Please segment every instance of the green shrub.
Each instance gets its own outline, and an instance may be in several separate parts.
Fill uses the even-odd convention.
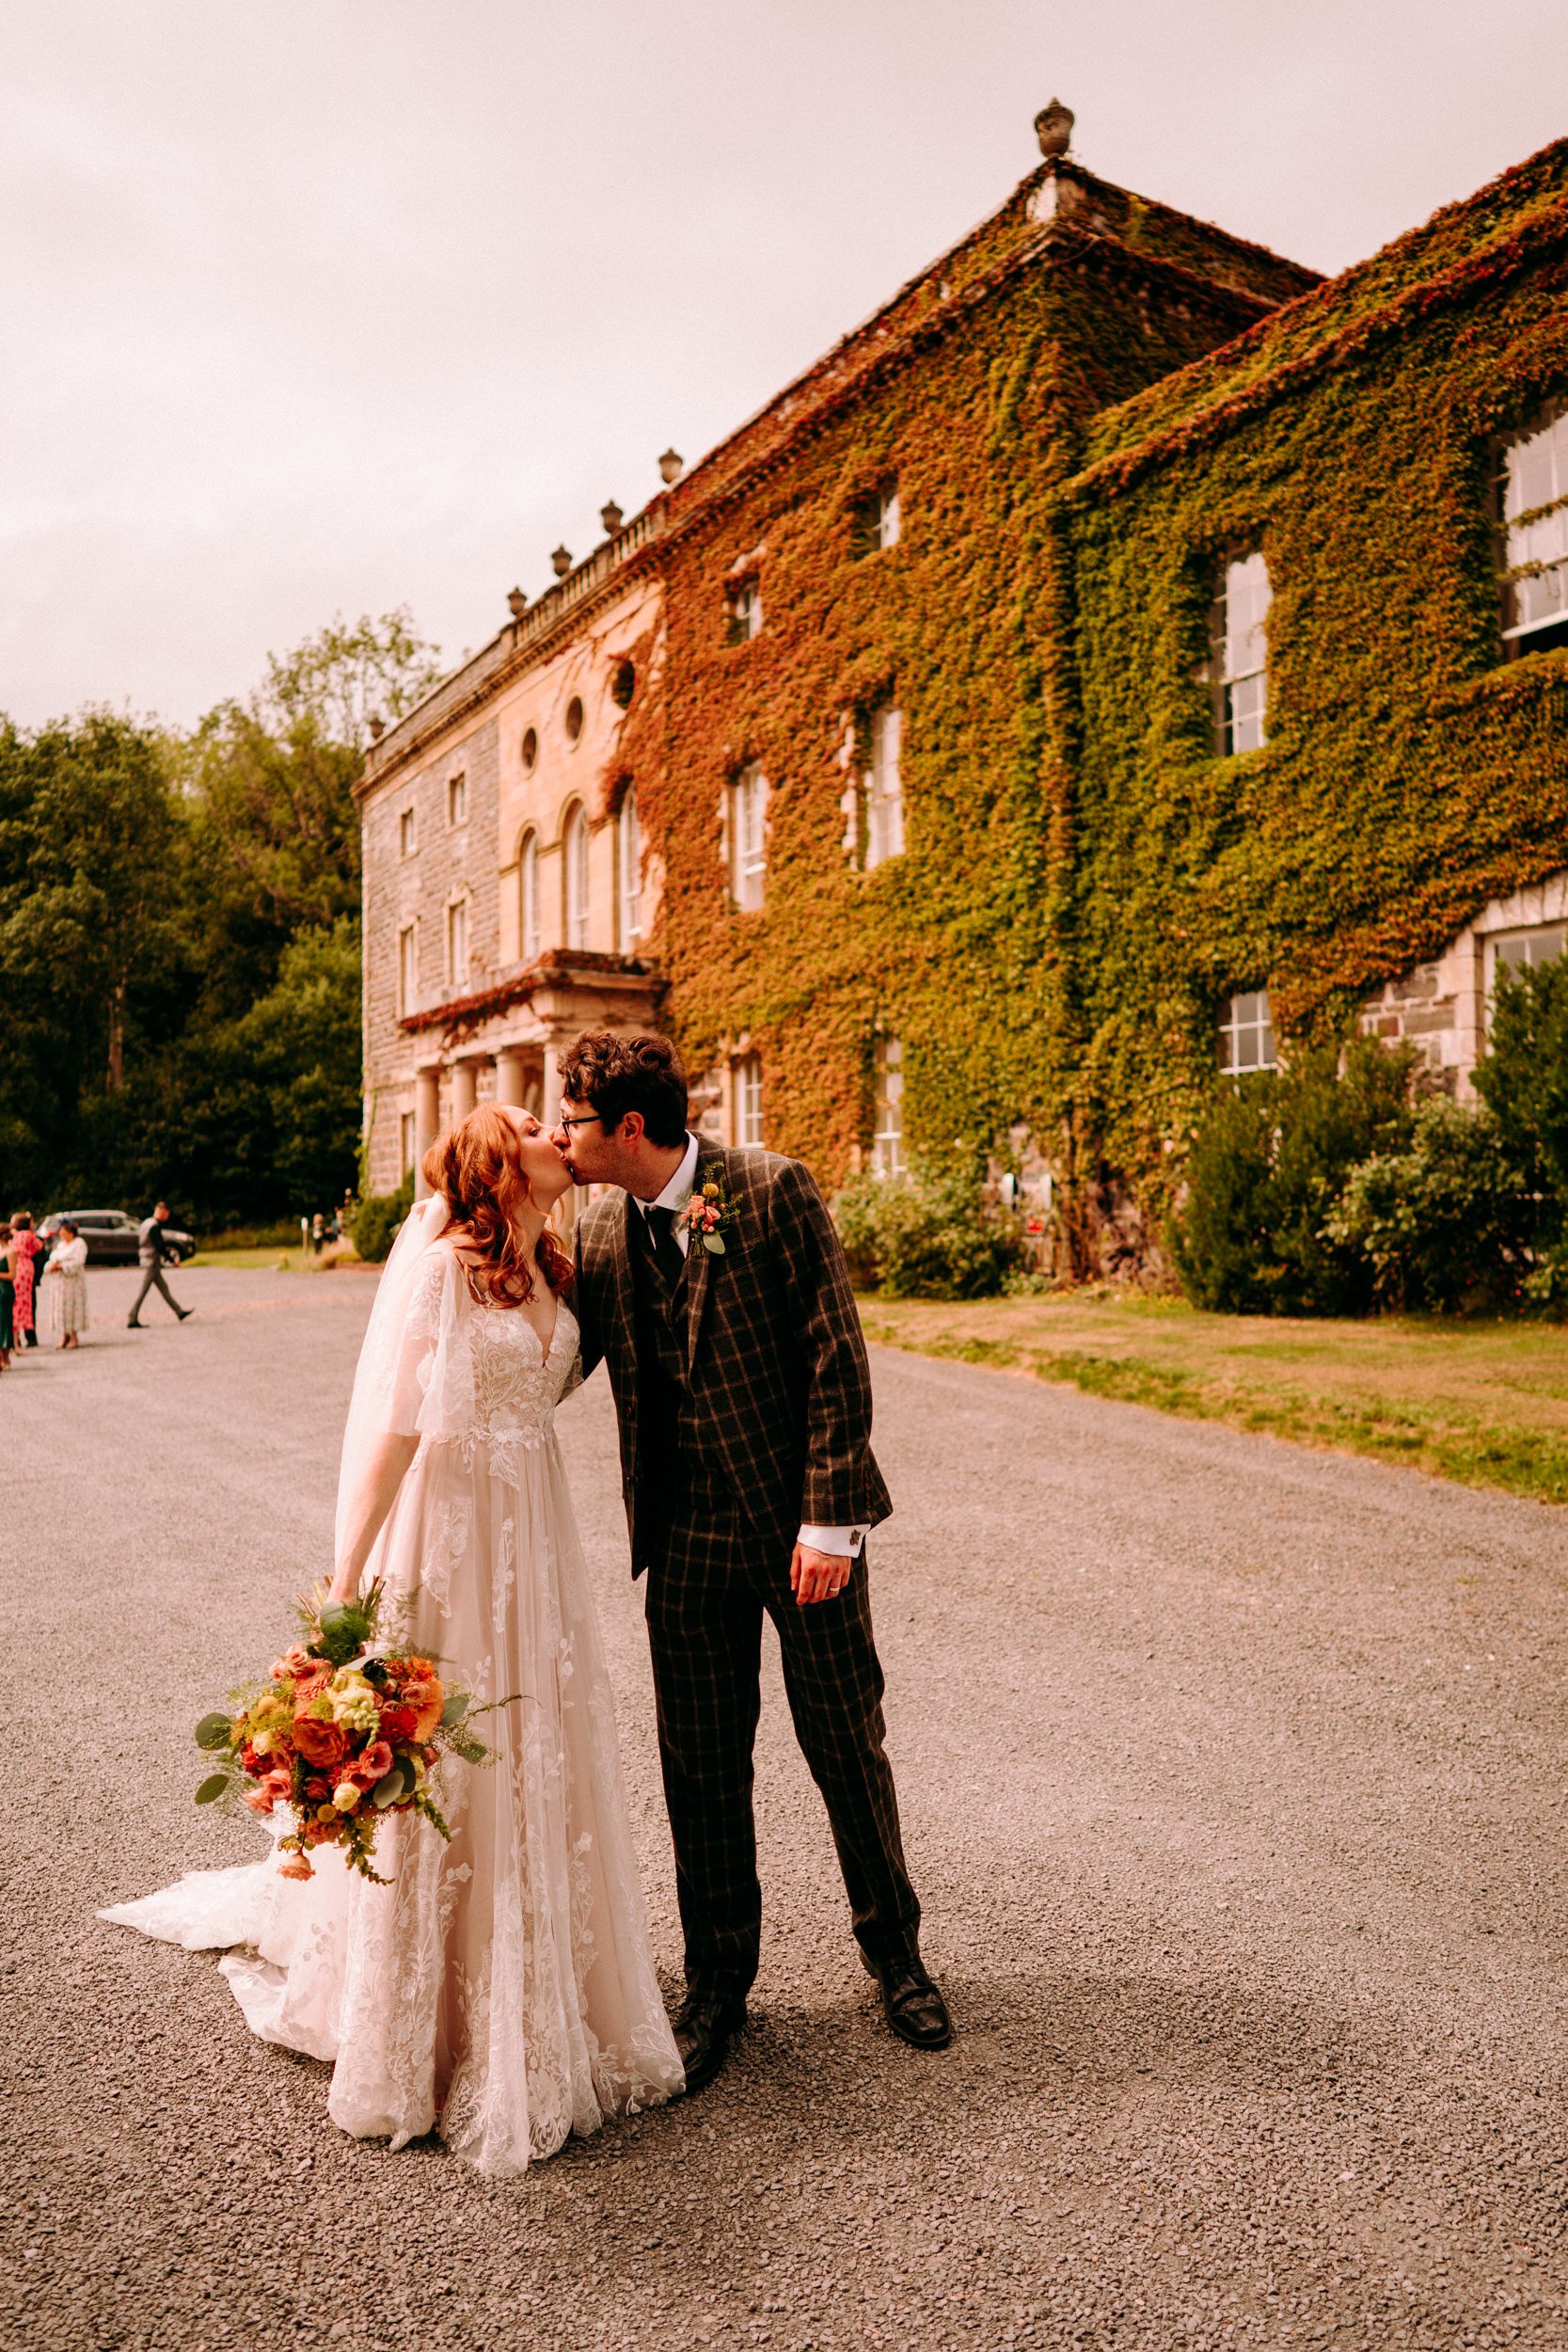
[[[1490,1012],[1487,1053],[1475,1071],[1475,1086],[1513,1161],[1542,1196],[1542,1245],[1561,1233],[1563,1209],[1568,1206],[1568,958],[1500,975]]]
[[[1374,1295],[1372,1268],[1358,1243],[1330,1229],[1352,1169],[1375,1152],[1399,1148],[1410,1136],[1411,1053],[1391,1052],[1372,1039],[1354,1039],[1340,1056],[1332,1049],[1304,1055],[1285,1070],[1223,1085],[1192,1145],[1185,1204],[1170,1237],[1176,1265],[1186,1295],[1201,1309],[1240,1313],[1342,1314],[1366,1312]]]
[[[1523,1302],[1543,1206],[1529,1173],[1491,1113],[1439,1097],[1419,1105],[1407,1149],[1373,1155],[1353,1172],[1329,1226],[1337,1241],[1359,1252],[1371,1270],[1378,1303],[1399,1309],[1469,1312],[1514,1310]]]
[[[956,1301],[997,1295],[1009,1272],[1023,1264],[1024,1246],[1019,1219],[989,1204],[978,1181],[968,1175],[924,1166],[898,1179],[861,1178],[846,1188],[834,1201],[834,1215],[854,1278],[862,1287],[878,1288],[891,1297]]]
[[[415,1177],[411,1169],[397,1191],[390,1195],[368,1195],[360,1200],[353,1216],[351,1234],[357,1256],[369,1262],[381,1263],[388,1257],[398,1231],[413,1205]]]

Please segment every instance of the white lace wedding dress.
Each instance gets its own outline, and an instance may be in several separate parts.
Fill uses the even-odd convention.
[[[333,2063],[328,2113],[346,2133],[402,2144],[436,2127],[454,2152],[488,2173],[517,2171],[605,2119],[677,2093],[684,2077],[655,1977],[621,1774],[611,1697],[552,1416],[578,1377],[576,1324],[562,1300],[547,1352],[522,1313],[475,1303],[450,1248],[436,1240],[445,1209],[432,1202],[404,1228],[366,1341],[345,1453],[345,1486],[365,1439],[382,1428],[420,1434],[420,1447],[367,1567],[386,1578],[388,1608],[406,1603],[414,1647],[445,1660],[443,1674],[483,1701],[521,1695],[476,1725],[496,1755],[489,1766],[443,1765],[439,1793],[452,1840],[412,1815],[384,1821],[375,1864],[391,1885],[364,1883],[326,1849],[309,1882],[281,1878],[272,1857],[249,1867],[195,1873],[162,1892],[99,1915],[189,1948],[235,1947],[221,1963],[250,2026],[261,2037]]]

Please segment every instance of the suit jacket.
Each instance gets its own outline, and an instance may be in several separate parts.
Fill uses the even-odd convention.
[[[877,1524],[890,1514],[891,1501],[870,1447],[872,1406],[868,1362],[843,1248],[816,1183],[802,1164],[769,1152],[703,1146],[693,1184],[718,1183],[730,1206],[720,1256],[692,1239],[678,1302],[685,1317],[686,1379],[704,1425],[704,1455],[717,1466],[754,1525],[789,1550],[801,1525]],[[639,1553],[640,1377],[629,1219],[641,1212],[619,1191],[591,1205],[578,1225],[573,1305],[581,1327],[584,1376],[605,1359],[618,1411],[622,1470],[635,1576],[645,1564]]]

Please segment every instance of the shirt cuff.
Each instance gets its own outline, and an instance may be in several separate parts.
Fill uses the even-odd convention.
[[[859,1556],[867,1530],[864,1525],[839,1527],[802,1525],[799,1532],[798,1542],[831,1556],[855,1558]]]

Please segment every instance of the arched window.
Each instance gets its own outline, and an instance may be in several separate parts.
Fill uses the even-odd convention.
[[[585,950],[589,945],[590,904],[589,892],[589,834],[586,815],[579,802],[570,808],[563,828],[563,868],[564,925],[567,947]]]
[[[1267,659],[1267,622],[1273,594],[1267,560],[1260,548],[1232,557],[1225,565],[1211,616],[1212,652],[1211,674],[1216,752],[1226,756],[1259,748],[1266,741]]]
[[[519,937],[521,957],[526,961],[533,961],[543,950],[541,919],[538,834],[531,827],[525,834],[519,851]]]
[[[624,952],[635,948],[642,937],[641,882],[642,849],[635,785],[626,787],[617,818],[621,946]]]

